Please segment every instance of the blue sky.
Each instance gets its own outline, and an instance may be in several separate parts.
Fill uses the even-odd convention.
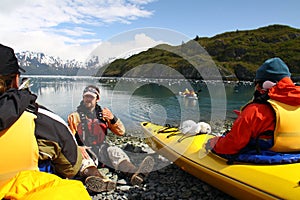
[[[273,24],[282,24],[291,26],[295,28],[300,28],[300,0],[253,0],[249,1],[237,0],[0,0],[0,43],[13,47],[17,52],[26,50],[40,52],[55,56],[59,56],[64,59],[72,59],[85,60],[93,50],[102,45],[109,49],[102,50],[103,57],[117,57],[120,52],[111,50],[109,56],[104,54],[112,49],[112,45],[105,42],[134,29],[141,29],[139,36],[134,38],[139,40],[143,47],[148,46],[150,47],[166,40],[168,35],[159,38],[142,32],[144,28],[150,27],[160,29],[167,29],[177,34],[181,34],[192,40],[196,35],[200,37],[209,37],[229,31],[254,29]],[[123,51],[133,46],[138,50],[140,45],[133,45],[135,41],[120,43],[116,48],[122,47]]]

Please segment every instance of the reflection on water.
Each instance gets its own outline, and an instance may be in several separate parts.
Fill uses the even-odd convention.
[[[234,119],[235,115],[231,110],[238,109],[250,99],[253,93],[253,86],[249,83],[238,84],[234,83],[208,82],[202,82],[198,81],[190,82],[185,80],[135,79],[116,79],[113,81],[99,82],[99,78],[85,77],[58,77],[44,76],[40,77],[34,76],[28,76],[33,85],[31,88],[32,92],[38,95],[38,103],[44,105],[61,116],[65,121],[68,114],[75,110],[82,98],[82,92],[85,87],[90,84],[97,85],[101,91],[100,105],[111,109],[115,115],[123,121],[129,133],[141,133],[139,123],[143,121],[149,121],[160,124],[166,124],[177,125],[184,120],[190,119],[196,121],[204,121],[208,122],[218,118],[223,119],[224,113],[227,118]],[[192,99],[183,97],[178,95],[180,91],[184,91],[185,88],[192,89],[198,93],[198,99]]]

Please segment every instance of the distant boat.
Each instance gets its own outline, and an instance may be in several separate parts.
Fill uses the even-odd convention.
[[[193,92],[189,92],[185,91],[183,92],[179,92],[179,95],[186,98],[194,99],[198,99],[198,95],[192,91]]]

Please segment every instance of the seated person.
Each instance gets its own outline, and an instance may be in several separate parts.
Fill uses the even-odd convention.
[[[296,152],[300,150],[300,138],[296,136],[300,129],[299,123],[297,120],[300,116],[299,108],[300,104],[300,87],[295,85],[290,78],[291,74],[286,64],[279,58],[272,58],[265,61],[256,72],[255,83],[255,91],[253,100],[245,106],[244,106],[237,119],[235,120],[231,129],[225,136],[215,137],[207,141],[206,145],[206,149],[210,149],[215,153],[223,157],[234,160],[239,154],[246,152],[251,149],[255,149],[270,150],[274,152],[279,152],[283,153],[290,152]]]
[[[0,179],[7,181],[20,171],[25,170],[38,170],[38,163],[49,162],[53,167],[55,174],[63,178],[74,178],[79,177],[86,185],[90,191],[98,192],[115,189],[115,183],[107,180],[99,172],[91,159],[87,154],[84,148],[78,146],[75,139],[69,129],[67,125],[61,118],[44,107],[36,103],[36,95],[32,94],[28,89],[18,90],[19,85],[20,71],[25,71],[19,65],[13,49],[0,44],[0,134],[2,143],[1,147],[6,150],[1,151],[0,157],[2,161],[14,159],[14,162],[6,162],[6,164],[1,164],[0,171],[1,174]],[[18,147],[19,151],[13,150]],[[10,146],[13,144],[17,146]]]

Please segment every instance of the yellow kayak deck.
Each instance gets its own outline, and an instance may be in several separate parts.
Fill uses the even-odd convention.
[[[144,130],[147,144],[154,150],[176,164],[184,170],[203,181],[238,199],[299,199],[300,195],[300,163],[272,165],[250,164],[239,163],[239,164],[228,165],[225,159],[206,151],[203,146],[212,135],[200,135],[186,138],[180,141],[178,141],[183,135],[175,128],[170,128],[165,132],[160,132],[167,128],[147,122],[142,122],[141,124]]]

